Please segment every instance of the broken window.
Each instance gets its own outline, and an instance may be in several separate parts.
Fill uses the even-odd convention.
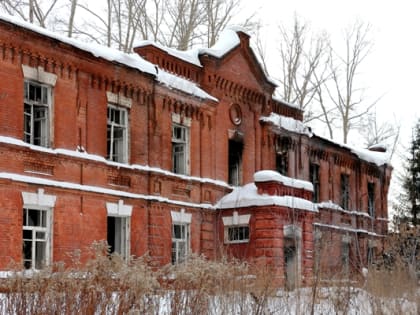
[[[189,139],[188,128],[184,126],[176,124],[173,124],[172,129],[172,172],[179,174],[188,174],[188,147],[189,147],[188,143]]]
[[[320,180],[319,179],[319,165],[314,163],[311,163],[310,166],[310,182],[312,183],[313,187],[313,201],[314,203],[318,203],[319,201]]]
[[[185,260],[188,255],[189,251],[189,224],[183,223],[173,223],[172,226],[172,264],[176,264],[181,263]]]
[[[228,156],[229,162],[228,160],[229,165],[228,174],[228,182],[230,185],[237,186],[241,185],[242,181],[242,159],[243,143],[239,141],[229,140],[229,146],[228,150],[229,158]]]
[[[130,221],[130,217],[123,217],[107,216],[107,241],[110,248],[110,254],[114,253],[118,254],[125,259],[128,259],[130,252],[129,245],[130,227],[129,225]]]
[[[23,259],[23,264],[25,269],[41,269],[47,265],[48,261],[49,242],[50,238],[48,210],[44,209],[39,209],[23,208],[23,247],[22,251]]]
[[[287,176],[288,174],[288,152],[291,146],[291,139],[287,137],[282,137],[277,140],[276,147],[276,171],[283,175]]]
[[[108,105],[107,120],[107,159],[112,161],[119,162],[127,162],[128,158],[128,141],[127,137],[128,123],[128,114],[126,109],[112,105]]]
[[[227,227],[227,242],[230,243],[236,243],[245,242],[249,241],[249,226],[231,226]]]
[[[49,122],[51,99],[51,87],[47,85],[34,82],[33,81],[25,80],[24,85],[24,141],[31,144],[47,147],[49,146]]]
[[[344,209],[348,209],[349,207],[349,175],[345,174],[341,174],[341,207]]]
[[[374,217],[375,215],[375,184],[370,182],[368,184],[368,212],[371,217]]]

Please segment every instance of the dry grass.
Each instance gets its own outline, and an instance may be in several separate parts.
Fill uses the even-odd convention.
[[[194,314],[320,314],[416,314],[420,307],[420,301],[417,283],[413,278],[408,267],[404,263],[379,267],[369,271],[367,278],[357,284],[343,279],[335,284],[326,286],[320,281],[314,281],[312,288],[299,288],[293,291],[279,289],[273,281],[273,271],[268,268],[253,268],[246,263],[225,258],[218,261],[210,261],[198,256],[192,256],[185,263],[156,270],[149,267],[147,258],[132,259],[128,264],[118,256],[107,256],[107,245],[101,242],[93,244],[92,249],[94,258],[83,266],[79,263],[77,252],[73,256],[75,269],[68,269],[58,263],[49,269],[28,275],[16,269],[8,279],[2,279],[2,286],[5,291],[0,297],[0,314]],[[323,275],[317,274],[317,278]]]

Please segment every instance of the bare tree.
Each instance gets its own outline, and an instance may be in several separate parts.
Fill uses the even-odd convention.
[[[370,25],[358,21],[345,31],[345,52],[343,56],[331,46],[330,52],[329,67],[332,80],[324,85],[329,97],[336,111],[335,112],[338,116],[343,142],[347,144],[350,131],[361,126],[362,119],[378,101],[379,99],[369,103],[367,101],[364,94],[365,88],[359,87],[357,79],[358,75],[358,71],[365,59],[371,51],[372,42],[368,37],[370,29]]]
[[[389,121],[379,122],[377,115],[376,107],[371,112],[366,115],[361,134],[363,137],[366,147],[371,147],[378,144],[385,145],[389,151],[392,157],[395,152],[399,139],[401,124],[396,121],[393,123]]]
[[[205,3],[205,13],[207,28],[207,46],[210,47],[214,45],[218,37],[222,30],[226,28],[231,21],[236,8],[238,8],[240,4],[240,0],[207,0]]]
[[[319,117],[319,112],[315,113],[311,106],[314,102],[314,98],[318,95],[319,90],[318,87],[324,83],[328,77],[327,73],[329,38],[325,33],[315,34],[310,34],[308,23],[303,23],[295,16],[292,30],[287,29],[284,25],[279,27],[280,40],[279,53],[281,61],[280,70],[280,75],[278,79],[281,84],[280,92],[281,96],[285,101],[298,105],[301,109],[305,111],[305,120],[306,122]]]
[[[58,2],[58,0],[53,0],[45,2],[41,0],[2,0],[0,3],[0,7],[2,10],[10,15],[16,15],[23,19],[31,23],[35,23],[42,27],[46,28],[47,23],[47,19],[50,15]]]

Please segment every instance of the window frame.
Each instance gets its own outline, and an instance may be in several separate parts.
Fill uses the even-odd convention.
[[[320,202],[320,168],[319,164],[315,163],[310,163],[309,168],[309,179],[313,186],[313,196],[312,200],[315,204]]]
[[[51,261],[51,242],[52,244],[51,235],[51,224],[52,220],[51,215],[51,208],[47,207],[37,206],[23,206],[22,227],[22,257],[23,267],[28,270],[40,270],[47,266],[49,266]],[[45,219],[45,226],[35,225],[28,225],[29,217],[29,211],[36,211],[43,215]],[[39,262],[37,261],[37,257],[39,250],[36,244],[40,242],[44,243],[43,256]],[[30,258],[26,258],[25,247],[25,242],[31,242]],[[31,234],[31,238],[25,237],[25,231],[29,231]],[[37,237],[39,233],[44,233],[44,238]],[[30,266],[26,266],[27,262],[29,262]]]
[[[110,248],[110,255],[115,253],[121,256],[124,260],[128,260],[130,256],[130,243],[131,221],[129,216],[107,215],[107,241]],[[114,220],[113,231],[113,238],[114,238],[112,243],[110,243],[110,219]]]
[[[341,201],[340,199],[340,204],[343,209],[349,209],[350,201],[350,178],[349,174],[341,173],[340,180],[340,195]]]
[[[188,258],[190,251],[190,223],[182,222],[173,222],[172,225],[171,258],[171,263],[174,265],[182,263]],[[175,230],[176,227],[180,227],[181,233],[181,237],[177,237]],[[181,251],[181,245],[184,244],[183,253]]]
[[[189,174],[189,157],[190,135],[190,130],[189,126],[185,126],[185,125],[173,122],[171,128],[171,143],[172,149],[171,153],[172,163],[172,172],[176,174],[187,175]],[[181,137],[177,137],[178,132],[175,130],[181,130]],[[175,151],[180,148],[182,149],[182,153]]]
[[[129,153],[128,146],[129,115],[129,112],[127,108],[116,104],[108,103],[107,108],[107,154],[106,159],[110,161],[121,163],[128,163],[128,157]],[[122,152],[114,153],[114,148],[117,141],[115,135],[116,131],[117,132],[121,130],[122,132],[121,148],[119,148]],[[121,117],[123,115],[123,122],[116,122],[115,116],[110,118],[110,112],[119,112]]]
[[[234,186],[238,186],[242,185],[243,153],[244,149],[244,145],[242,141],[237,141],[233,139],[229,139],[228,144],[228,184]]]
[[[368,182],[367,185],[367,189],[368,205],[367,203],[368,209],[368,213],[371,217],[375,217],[376,212],[375,205],[375,183],[371,182]]]
[[[250,229],[249,225],[230,225],[225,227],[225,243],[230,244],[232,244],[249,243],[250,239]],[[243,238],[233,239],[231,238],[232,234],[232,230],[238,230],[238,235],[239,234],[242,234],[242,236],[248,236]],[[241,231],[242,229],[242,233],[239,233]]]
[[[52,115],[52,98],[53,88],[51,85],[39,82],[29,79],[24,79],[24,108],[23,113],[24,117],[23,122],[24,126],[23,131],[23,141],[30,144],[45,147],[50,147],[51,137],[52,133],[51,129],[52,121],[51,119]],[[40,89],[41,96],[39,100],[35,99],[31,99],[31,87],[34,89]],[[36,117],[38,114],[43,113],[43,117]],[[32,93],[35,93],[34,98],[37,97],[36,90]]]

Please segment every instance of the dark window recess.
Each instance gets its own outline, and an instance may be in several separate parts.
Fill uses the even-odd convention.
[[[108,216],[107,219],[107,241],[110,248],[109,251],[110,253],[114,253],[115,251],[115,221],[116,217],[112,217]]]
[[[242,241],[248,241],[249,239],[249,227],[247,226],[231,226],[233,227],[228,227],[228,240],[229,242]]]
[[[288,152],[291,147],[291,139],[286,137],[282,137],[277,140],[276,147],[276,171],[283,175],[287,176],[288,174]]]
[[[345,174],[341,174],[341,207],[344,209],[348,209],[349,207],[349,175]]]
[[[310,166],[310,181],[313,185],[313,202],[318,203],[319,201],[320,186],[319,173],[319,165],[317,164],[311,163]]]
[[[276,155],[276,171],[283,175],[286,175],[287,177],[288,161],[287,152],[279,154],[278,152]]]
[[[237,141],[229,140],[229,171],[229,176],[228,180],[229,184],[236,186],[237,186],[241,185],[242,171],[242,161],[243,143]]]
[[[374,217],[375,215],[375,184],[373,183],[368,183],[368,212],[370,216]]]

